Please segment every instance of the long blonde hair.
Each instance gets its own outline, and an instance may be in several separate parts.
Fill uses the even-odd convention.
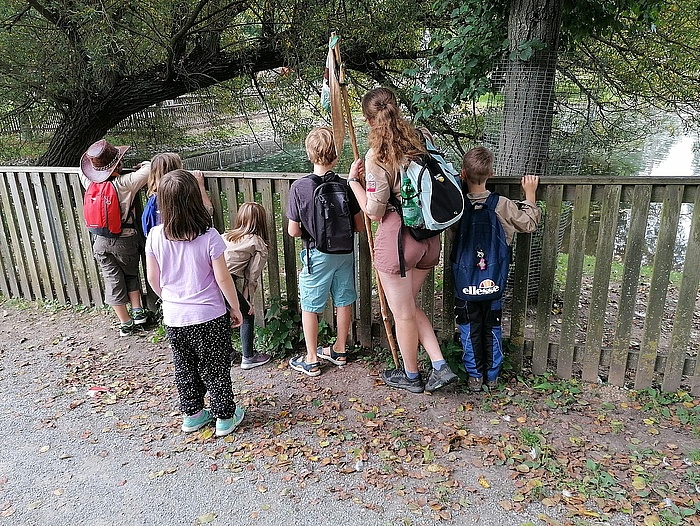
[[[268,226],[266,210],[263,206],[255,202],[245,202],[239,206],[233,228],[225,232],[224,237],[227,241],[234,243],[238,241],[245,235],[258,235],[268,244]]]
[[[157,193],[160,181],[163,175],[174,170],[183,168],[183,163],[178,153],[168,152],[156,154],[151,161],[151,168],[148,180],[148,197],[156,193]]]
[[[394,92],[386,88],[380,87],[369,91],[362,99],[362,109],[364,117],[372,121],[368,137],[368,145],[374,150],[377,162],[383,165],[392,173],[398,173],[401,164],[409,160],[415,160],[420,154],[427,153],[420,135],[412,124],[403,117],[397,102]]]

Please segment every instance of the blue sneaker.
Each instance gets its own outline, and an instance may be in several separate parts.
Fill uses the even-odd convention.
[[[216,425],[216,430],[215,435],[218,437],[225,436],[229,434],[235,430],[242,421],[244,417],[245,411],[243,407],[237,407],[234,414],[233,418],[225,419],[217,418]]]
[[[182,431],[187,432],[187,433],[196,431],[210,422],[215,419],[213,417],[207,409],[203,409],[198,416],[185,416],[183,422],[182,427]]]

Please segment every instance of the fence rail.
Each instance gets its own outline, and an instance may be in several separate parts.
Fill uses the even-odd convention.
[[[513,360],[518,367],[529,361],[535,375],[551,371],[563,379],[580,374],[585,381],[594,382],[603,379],[615,385],[626,385],[641,389],[658,382],[666,392],[685,387],[700,395],[700,368],[696,365],[698,350],[698,288],[700,273],[700,184],[696,178],[662,178],[548,177],[542,182],[537,194],[545,213],[539,234],[517,235],[510,292],[504,306],[504,334],[508,336]],[[82,192],[75,168],[0,167],[0,292],[7,298],[43,299],[73,304],[102,305],[102,283],[91,252],[90,238],[82,220]],[[270,227],[270,259],[254,302],[259,315],[272,298],[286,298],[294,308],[298,305],[297,269],[299,243],[285,234],[287,223],[284,212],[291,183],[302,174],[204,172],[215,210],[214,225],[221,232],[232,223],[241,202],[255,200],[266,206]],[[443,342],[453,339],[454,332],[452,280],[447,259],[452,242],[444,235],[442,261],[423,288],[419,300]],[[359,296],[354,334],[359,343],[368,347],[381,331],[381,319],[372,294],[373,280],[365,233],[359,236],[356,267]],[[493,180],[495,191],[513,198],[520,198],[519,180],[501,176]],[[536,282],[536,295],[528,294],[528,286]]]

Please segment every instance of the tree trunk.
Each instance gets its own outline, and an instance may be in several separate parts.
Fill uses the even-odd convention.
[[[510,0],[508,30],[510,59],[507,63],[505,80],[503,125],[500,136],[496,169],[500,175],[521,176],[527,174],[542,175],[546,173],[553,114],[555,74],[563,0]],[[535,49],[530,58],[523,43],[532,42],[545,44],[543,49]]]
[[[73,99],[50,143],[38,162],[39,166],[77,166],[81,156],[93,142],[102,138],[115,126],[128,117],[154,104],[205,88],[220,82],[244,75],[248,75],[283,65],[283,57],[273,49],[254,50],[249,54],[234,57],[222,54],[204,59],[199,55],[188,58],[189,62],[182,65],[183,74],[173,79],[167,78],[160,72],[148,71],[136,78],[124,78],[117,80],[111,89],[101,94],[80,94]]]

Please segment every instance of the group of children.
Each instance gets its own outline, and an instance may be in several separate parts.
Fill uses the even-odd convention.
[[[118,192],[122,218],[122,231],[118,238],[95,236],[92,249],[105,281],[105,302],[112,307],[120,322],[120,335],[127,335],[147,320],[141,301],[139,263],[144,241],[134,223],[132,204],[137,192],[147,184],[149,200],[142,218],[148,283],[162,301],[162,314],[175,365],[175,379],[183,415],[182,431],[193,432],[215,420],[215,436],[224,436],[232,432],[243,420],[244,410],[234,402],[230,371],[233,359],[232,328],[241,327],[241,369],[249,369],[269,363],[270,355],[254,352],[254,314],[253,297],[268,256],[268,227],[265,208],[254,202],[240,205],[233,228],[221,234],[212,225],[213,206],[206,192],[201,172],[184,170],[179,155],[172,153],[157,154],[151,161],[143,161],[134,172],[122,173],[122,158],[129,147],[114,147],[103,139],[92,145],[81,158],[81,180],[86,189],[91,182],[111,181]],[[320,240],[314,239],[315,209],[323,199],[311,198],[319,184],[330,182],[346,192],[339,202],[350,222],[349,235],[365,229],[361,207],[345,182],[333,170],[338,160],[330,128],[314,128],[305,141],[307,157],[313,164],[313,174],[293,182],[287,206],[288,233],[303,240],[299,281],[306,354],[289,359],[290,368],[311,377],[321,374],[320,359],[342,367],[347,363],[346,343],[357,296],[354,284],[354,257],[352,248],[336,251],[320,250]],[[462,302],[456,311],[463,344],[465,365],[471,390],[495,386],[502,360],[500,336],[500,304],[471,306]],[[535,202],[536,176],[524,176],[522,183],[526,198],[520,206],[501,196],[496,211],[511,243],[515,232],[533,231],[540,218]],[[465,198],[474,203],[483,202],[490,193],[484,186],[493,173],[493,154],[480,146],[463,157],[461,176],[466,188]],[[337,331],[335,342],[328,347],[318,346],[318,320],[330,296],[336,311]],[[209,392],[210,409],[204,407],[204,397]]]

